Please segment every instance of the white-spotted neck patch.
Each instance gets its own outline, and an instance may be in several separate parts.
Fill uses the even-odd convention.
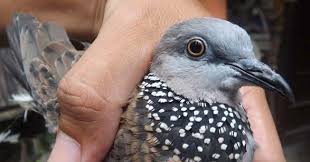
[[[139,95],[137,103],[138,109],[146,109],[148,121],[148,123],[143,123],[153,128],[144,131],[152,132],[158,141],[157,145],[159,149],[166,151],[170,151],[179,156],[182,161],[235,161],[242,158],[242,155],[246,152],[246,148],[248,140],[246,134],[251,133],[250,126],[247,120],[244,120],[236,109],[226,104],[218,103],[210,103],[203,101],[193,101],[188,99],[183,96],[179,95],[168,87],[166,83],[164,82],[154,74],[150,73],[144,77],[144,79],[140,85]],[[183,86],[187,85],[179,85]]]

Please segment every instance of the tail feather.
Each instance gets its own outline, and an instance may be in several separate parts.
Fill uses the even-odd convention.
[[[15,79],[14,74],[10,73],[9,69],[6,67],[6,63],[7,61],[11,61],[9,57],[8,59],[7,56],[11,56],[11,52],[13,52],[9,49],[0,49],[0,89],[0,111],[2,107],[10,105],[9,98],[10,94],[15,93],[19,90],[18,89],[16,85],[17,84]]]
[[[80,58],[88,44],[80,41],[80,45],[86,47],[81,50],[77,50],[70,41],[68,36],[63,28],[57,25],[50,23],[42,23],[30,15],[24,14],[15,14],[11,23],[7,28],[7,33],[9,40],[10,46],[14,52],[6,59],[15,61],[19,65],[15,66],[9,63],[7,65],[11,72],[16,73],[16,78],[20,78],[21,82],[24,82],[25,89],[29,90],[30,93],[37,104],[36,111],[42,114],[46,120],[49,128],[54,132],[57,125],[58,111],[58,105],[56,95],[58,84],[61,79],[72,66]],[[0,56],[2,58],[8,56]]]
[[[11,84],[13,83],[13,78],[16,79],[16,80],[24,89],[29,90],[29,86],[26,79],[25,75],[24,75],[22,66],[19,62],[18,60],[20,59],[14,52],[12,49],[7,48],[4,48],[0,49],[0,61],[2,68],[2,72],[6,74],[1,77],[5,78],[8,77],[11,79],[6,83]],[[15,85],[14,85],[15,87],[17,86]]]
[[[26,24],[22,21],[32,21],[33,19],[33,17],[26,15],[20,15],[24,17],[21,19],[18,18],[17,15],[14,15],[14,17],[12,20],[11,24],[7,26],[6,31],[7,31],[9,43],[11,48],[14,52],[19,64],[22,65],[21,53],[20,46],[20,38],[19,33],[21,33],[21,24]]]

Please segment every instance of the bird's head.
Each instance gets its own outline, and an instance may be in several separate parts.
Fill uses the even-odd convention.
[[[174,25],[165,33],[155,51],[153,60],[150,71],[154,73],[159,77],[166,82],[169,87],[177,93],[193,100],[200,99],[213,102],[215,101],[230,104],[239,104],[240,100],[238,93],[240,87],[248,85],[254,85],[278,92],[282,95],[287,97],[292,100],[294,99],[293,93],[288,85],[280,75],[276,73],[269,67],[255,58],[251,41],[249,36],[245,30],[236,25],[224,20],[213,18],[196,18]]]

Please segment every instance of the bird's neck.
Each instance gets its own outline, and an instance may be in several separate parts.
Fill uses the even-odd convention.
[[[208,86],[204,86],[197,84],[190,85],[191,88],[185,89],[183,89],[180,85],[180,81],[176,80],[174,81],[169,81],[168,80],[167,85],[178,94],[186,97],[192,100],[202,100],[206,101],[210,103],[216,103],[214,102],[224,103],[235,107],[239,105],[241,102],[240,96],[238,91],[234,92],[228,92],[224,90],[220,89],[216,89],[212,87]]]
[[[219,83],[215,83],[212,86],[211,81],[204,80],[210,83],[211,84],[208,84],[196,82],[196,79],[184,77],[180,78],[176,77],[169,79],[165,80],[159,77],[162,81],[166,83],[168,87],[176,93],[176,94],[181,95],[189,99],[194,101],[199,100],[205,101],[211,104],[216,102],[220,103],[224,103],[230,105],[234,107],[239,107],[241,102],[241,99],[239,94],[238,89],[229,89],[219,88],[215,85]],[[153,75],[157,77],[157,76],[158,75],[150,73]]]

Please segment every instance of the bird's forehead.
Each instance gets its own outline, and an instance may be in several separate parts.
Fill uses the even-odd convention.
[[[178,37],[187,36],[185,35],[200,34],[206,37],[212,37],[213,40],[219,39],[223,40],[228,39],[231,37],[235,37],[240,39],[249,40],[249,37],[246,31],[237,25],[236,25],[225,20],[214,18],[197,18],[189,20],[177,24],[170,28],[167,33],[171,33],[167,35],[173,35]]]

